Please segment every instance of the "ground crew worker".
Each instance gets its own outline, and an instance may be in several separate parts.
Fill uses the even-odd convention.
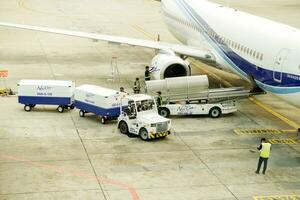
[[[261,139],[261,143],[260,145],[257,149],[260,151],[260,155],[258,163],[257,170],[254,172],[258,174],[260,173],[260,169],[263,162],[264,163],[263,170],[263,174],[265,174],[267,167],[268,159],[270,155],[271,148],[271,144],[264,138]]]
[[[145,71],[145,81],[149,81],[151,78],[150,73],[151,75],[150,69],[149,71],[149,66],[146,66]]]
[[[137,79],[135,80],[133,89],[135,94],[139,94],[140,92],[140,83],[139,78],[135,78]]]
[[[161,91],[158,91],[157,93],[158,95],[156,99],[157,107],[160,107],[162,104],[162,100]]]

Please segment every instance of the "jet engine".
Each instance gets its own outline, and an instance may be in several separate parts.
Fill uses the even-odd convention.
[[[190,74],[190,69],[189,62],[179,57],[174,54],[173,55],[171,54],[159,53],[152,59],[150,68],[152,79],[153,80],[158,80],[166,78],[175,77],[189,76]]]

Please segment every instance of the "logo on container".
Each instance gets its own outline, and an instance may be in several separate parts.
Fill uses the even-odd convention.
[[[49,86],[48,86],[37,86],[37,90],[42,91],[49,90],[53,88]]]

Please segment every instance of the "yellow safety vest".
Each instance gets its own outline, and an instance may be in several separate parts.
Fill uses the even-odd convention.
[[[262,149],[260,151],[260,157],[265,158],[269,158],[270,155],[271,145],[270,143],[262,143],[261,146],[262,144]]]

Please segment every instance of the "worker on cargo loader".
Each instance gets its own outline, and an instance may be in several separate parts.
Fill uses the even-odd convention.
[[[260,145],[257,149],[260,151],[260,155],[258,164],[257,169],[255,172],[255,173],[259,174],[262,163],[264,163],[263,170],[263,174],[265,174],[267,167],[268,159],[270,155],[271,148],[271,144],[264,138],[261,139],[261,143]]]
[[[133,89],[135,94],[139,94],[140,92],[140,83],[139,78],[135,78],[137,79],[135,80]]]
[[[151,78],[151,73],[149,69],[149,66],[146,66],[145,71],[145,81],[149,81]]]
[[[162,104],[162,98],[161,93],[162,95],[161,91],[158,91],[157,93],[156,104],[157,102],[157,107],[160,107]]]

